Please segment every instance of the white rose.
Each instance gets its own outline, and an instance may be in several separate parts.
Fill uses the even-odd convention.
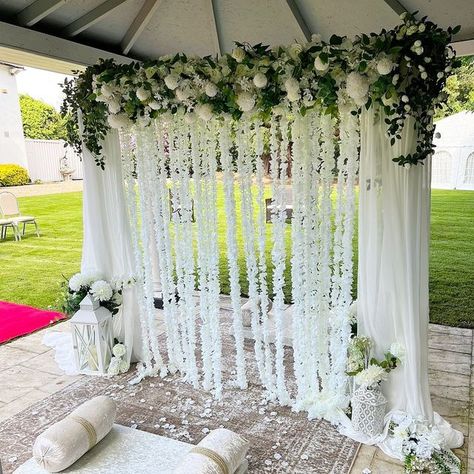
[[[126,353],[126,349],[125,345],[121,343],[116,343],[118,344],[114,345],[112,351],[113,355],[119,358],[124,356]]]
[[[440,79],[444,77],[444,73],[442,72],[438,72],[437,74],[437,78]]]
[[[109,124],[111,128],[115,128],[117,129],[122,128],[128,126],[130,122],[128,116],[124,113],[120,113],[118,114],[110,114],[108,117],[108,124]]]
[[[418,27],[418,31],[420,32],[424,32],[426,29],[426,25],[423,23],[421,23]]]
[[[179,76],[173,73],[171,73],[164,78],[164,81],[166,85],[170,90],[174,90],[178,87],[179,83]]]
[[[407,95],[403,95],[401,99],[404,103],[408,103],[409,101],[409,97]]]
[[[94,282],[91,286],[90,292],[93,298],[101,302],[109,301],[113,297],[113,292],[112,288],[110,284],[104,280],[99,280]]]
[[[433,60],[429,57],[425,57],[424,59],[425,63],[429,63]]]
[[[291,58],[296,59],[297,59],[299,55],[303,52],[303,46],[300,44],[298,43],[294,43],[289,47],[288,52]]]
[[[153,110],[159,110],[161,108],[160,104],[156,100],[152,100],[148,105]]]
[[[407,104],[404,106],[404,110],[407,112],[409,112],[411,110],[411,106]]]
[[[385,75],[389,74],[392,70],[394,65],[392,61],[387,57],[385,56],[380,58],[377,62],[376,66],[377,72],[381,75]]]
[[[212,82],[207,82],[205,88],[205,92],[208,97],[214,97],[217,95],[218,91],[218,89],[216,85]]]
[[[119,113],[121,109],[121,106],[119,101],[115,99],[111,99],[108,103],[108,109],[110,113],[115,114]]]
[[[424,50],[424,48],[422,47],[417,47],[415,51],[417,55],[419,55],[423,54]]]
[[[322,71],[320,72],[326,71],[329,67],[329,62],[324,63],[319,56],[317,56],[314,61],[314,68],[318,71]]]
[[[357,72],[353,71],[354,72],[349,73],[346,79],[346,89],[347,93],[351,98],[356,99],[360,99],[368,95],[369,86],[368,79]]]
[[[398,83],[399,78],[399,74],[395,74],[392,79],[392,84],[395,85]]]
[[[319,44],[322,40],[322,38],[320,34],[312,34],[311,38],[311,42]]]
[[[145,101],[149,98],[151,94],[150,91],[149,91],[143,87],[141,87],[137,89],[136,94],[138,99],[143,102],[144,101]]]
[[[210,104],[201,104],[196,107],[196,112],[199,117],[203,120],[205,121],[209,121],[213,116],[213,112],[212,108]]]
[[[255,104],[255,98],[250,92],[244,91],[240,93],[239,93],[237,97],[236,101],[241,111],[245,112],[249,112],[250,111],[254,108]]]
[[[260,72],[254,76],[253,81],[254,85],[258,88],[265,88],[268,82],[266,75]]]
[[[421,78],[424,80],[426,80],[428,77],[428,75],[424,70],[421,74]]]
[[[407,30],[407,34],[408,36],[412,35],[418,31],[418,26],[414,25],[410,26]]]
[[[100,89],[101,93],[104,97],[108,97],[112,96],[113,92],[112,88],[106,84],[103,84]]]
[[[232,50],[232,57],[239,63],[243,61],[246,55],[245,51],[243,48],[237,47]]]

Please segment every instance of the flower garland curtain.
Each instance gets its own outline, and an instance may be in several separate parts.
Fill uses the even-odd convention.
[[[161,117],[148,127],[132,126],[120,131],[126,195],[136,263],[142,283],[138,292],[144,353],[139,378],[150,374],[180,371],[188,382],[212,391],[219,399],[226,382],[245,389],[248,376],[244,347],[237,235],[241,232],[252,317],[251,322],[255,357],[260,381],[270,399],[308,411],[311,417],[338,418],[338,409],[347,406],[345,363],[350,331],[349,308],[351,301],[355,184],[358,154],[358,117],[342,106],[338,120],[315,109],[303,115],[292,111],[274,115],[267,126],[253,116],[243,116],[238,122],[231,119],[191,120],[183,115]],[[226,216],[226,251],[233,311],[231,324],[235,345],[235,377],[225,381],[222,370],[222,333],[224,326],[219,310],[218,191],[223,193]],[[166,345],[159,347],[153,302],[154,290],[151,260],[158,254],[166,330]],[[286,268],[291,262],[293,317],[289,326],[285,320]],[[286,189],[292,180],[293,216],[289,224],[286,209]],[[267,188],[263,159],[266,142],[270,152],[270,182]],[[295,361],[290,365],[284,341],[291,337]],[[266,225],[266,197],[270,190],[271,226]],[[266,250],[270,245],[272,261],[267,261]],[[293,175],[290,182],[287,171],[290,163]],[[337,188],[333,186],[335,168],[338,180]],[[222,170],[222,192],[219,177],[218,168]],[[293,378],[296,382],[296,391],[291,388]],[[273,310],[268,312],[270,300]]]

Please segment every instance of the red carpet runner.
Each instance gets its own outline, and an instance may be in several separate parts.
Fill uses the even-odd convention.
[[[42,310],[32,307],[5,302],[0,302],[0,343],[2,343],[23,335],[29,334],[37,330],[45,327],[55,322],[65,318],[64,313]]]

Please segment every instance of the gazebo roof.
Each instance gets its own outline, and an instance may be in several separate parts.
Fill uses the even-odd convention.
[[[55,49],[66,50],[71,43],[80,45],[75,62],[69,53],[63,59],[80,64],[87,64],[88,60],[80,55],[84,45],[100,50],[95,55],[109,56],[141,59],[179,52],[202,55],[228,52],[235,41],[276,45],[309,38],[312,33],[319,33],[327,40],[332,33],[351,36],[363,32],[378,32],[382,27],[391,28],[398,22],[398,15],[405,10],[418,11],[443,27],[461,25],[462,29],[456,39],[460,53],[474,52],[474,11],[471,0],[403,0],[403,5],[396,0],[339,0],[335,1],[319,0],[95,0],[15,0],[0,0],[0,56],[10,56],[1,47],[19,49],[47,55],[40,47],[28,45],[46,41],[68,41]],[[34,35],[30,42],[17,40],[17,36],[28,36],[28,32]]]

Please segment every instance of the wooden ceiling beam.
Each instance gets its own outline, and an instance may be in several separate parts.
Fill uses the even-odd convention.
[[[138,14],[133,21],[130,27],[123,38],[121,44],[121,49],[124,55],[129,53],[136,41],[139,37],[151,19],[156,10],[161,2],[161,0],[146,0],[144,4],[140,10]]]
[[[116,8],[128,0],[107,0],[95,8],[74,21],[64,28],[63,33],[67,36],[73,37],[74,36],[89,28],[104,18]]]
[[[20,25],[30,27],[34,25],[65,4],[69,0],[36,0],[17,14],[17,20]]]

